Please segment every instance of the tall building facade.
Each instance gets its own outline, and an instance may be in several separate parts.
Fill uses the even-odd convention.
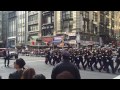
[[[7,45],[8,43],[7,47],[11,47],[16,48],[16,46],[19,46],[27,44],[26,43],[26,33],[27,35],[26,30],[27,32],[26,27],[26,11],[8,11],[8,23],[7,38]]]
[[[50,43],[51,42],[54,35],[54,29],[55,31],[54,26],[54,19],[55,21],[54,16],[54,11],[41,11],[41,38],[43,42],[41,44],[45,45]]]
[[[120,12],[119,11],[115,11],[115,29],[114,27],[115,32],[115,36],[117,41],[117,45],[120,46]]]
[[[2,46],[7,47],[7,37],[8,25],[8,11],[2,11],[2,39],[4,43],[4,45]]]
[[[55,32],[56,36],[63,36],[64,38],[64,44],[69,44],[67,43],[76,44],[76,30],[77,32],[76,22],[77,18],[76,20],[77,16],[76,18],[77,14],[77,12],[75,11],[55,11],[55,21],[54,26],[55,24],[55,29],[54,34]]]
[[[100,37],[101,37],[104,44],[108,44],[116,41],[115,28],[115,11],[100,11]],[[119,16],[119,14],[116,15]]]
[[[66,36],[64,41],[68,41],[66,42],[68,43],[75,47],[83,45],[89,45],[98,44],[99,42],[99,13],[96,11],[56,11],[55,18],[56,19],[55,22],[56,22],[55,25],[55,34],[65,34],[65,36]]]
[[[21,45],[19,46],[24,45],[25,45],[25,44],[26,40],[25,42],[26,34],[26,18],[25,20],[26,16],[26,12],[24,11],[17,11],[17,45]]]
[[[16,47],[17,39],[17,12],[15,11],[9,11],[8,14],[8,30],[7,34],[8,38],[7,39],[7,43],[8,45],[6,46],[10,47],[14,47],[12,48]]]
[[[3,47],[3,43],[2,36],[3,35],[2,30],[2,11],[0,11],[0,46]]]
[[[32,46],[38,45],[38,41],[37,43],[36,39],[40,38],[41,34],[41,11],[29,11],[27,12],[27,16],[28,20],[27,18],[28,26],[28,44]]]
[[[51,41],[54,41],[54,37],[58,37],[60,36],[64,37],[62,41],[60,42],[64,42],[64,45],[68,45],[68,44],[74,47],[86,46],[90,46],[98,44],[102,45],[106,44],[113,43],[119,40],[120,32],[120,12],[118,11],[11,11],[5,12],[5,10],[2,16],[3,21],[2,26],[3,28],[2,33],[4,34],[8,33],[7,34],[6,36],[4,35],[3,37],[6,37],[7,36],[7,39],[4,38],[1,40],[7,41],[9,47],[14,47],[18,45],[28,45],[35,46],[40,44],[41,43],[36,40],[39,39],[42,41],[41,45],[46,45],[50,43],[54,43]]]

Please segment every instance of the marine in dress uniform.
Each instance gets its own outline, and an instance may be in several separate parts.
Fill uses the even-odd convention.
[[[79,63],[80,65],[80,61],[79,57],[78,52],[76,52],[75,57],[75,63],[79,70],[80,68]]]

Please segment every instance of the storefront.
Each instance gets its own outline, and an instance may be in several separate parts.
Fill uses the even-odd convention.
[[[77,46],[77,44],[76,40],[70,40],[69,43],[69,45],[73,47],[74,48],[78,47]]]
[[[36,39],[38,38],[38,35],[31,35],[30,44],[32,46],[37,45]]]
[[[53,43],[52,41],[53,46],[56,45],[59,47],[64,47],[64,43],[63,40],[64,42],[64,37],[62,36],[55,36],[53,39]]]
[[[46,45],[50,44],[49,45],[52,43],[53,39],[53,37],[42,37],[42,43],[45,43]]]

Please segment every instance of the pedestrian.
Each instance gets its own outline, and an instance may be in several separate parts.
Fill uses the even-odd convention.
[[[120,64],[120,56],[118,55],[115,62],[116,62],[116,65],[114,69],[115,73],[118,69]]]
[[[76,52],[75,57],[75,63],[79,70],[80,68],[79,63],[80,65],[80,59],[78,53],[79,52]]]
[[[7,62],[7,66],[9,67],[10,58],[9,49],[7,49],[3,51],[4,59],[4,63],[6,68],[6,60]]]
[[[99,63],[100,67],[96,69],[100,70],[98,71],[101,72],[102,68],[102,56],[100,51],[100,54],[97,55],[97,63]]]
[[[74,77],[74,79],[81,79],[81,78],[78,68],[73,64],[69,61],[69,57],[70,55],[68,51],[64,51],[62,54],[63,59],[62,62],[61,62],[54,67],[52,71],[51,78],[53,79],[57,79],[57,75],[65,71],[67,71],[71,73]]]
[[[98,69],[97,68],[97,63],[95,54],[93,53],[90,59],[91,59],[90,62],[91,71],[94,71],[93,66],[94,64],[94,68]]]
[[[59,59],[58,58],[57,52],[54,52],[53,57],[53,67],[57,62],[58,64]]]
[[[33,78],[34,79],[46,79],[46,77],[42,74],[36,74],[38,75],[34,75]]]
[[[79,59],[82,65],[83,69],[85,69],[84,63],[83,60],[83,54],[81,50],[79,52]]]
[[[0,78],[1,79],[2,79],[1,75]]]
[[[26,63],[25,62],[22,58],[17,59],[14,63],[14,68],[17,70],[9,75],[9,79],[20,79],[25,68],[24,67]]]
[[[107,66],[108,64],[107,69],[108,67],[108,73],[109,71],[109,67],[110,65],[113,75],[115,72],[114,67],[114,63],[112,59],[112,57],[113,56],[109,55],[107,57]]]
[[[49,51],[46,51],[45,62],[47,64],[49,60]]]
[[[33,76],[36,74],[34,69],[33,68],[29,68],[25,70],[22,75],[21,79],[33,79]]]
[[[87,67],[90,68],[90,64],[91,56],[86,52],[85,51],[84,60],[85,58],[84,63],[84,69],[85,71]],[[85,63],[86,63],[86,64],[85,65]]]

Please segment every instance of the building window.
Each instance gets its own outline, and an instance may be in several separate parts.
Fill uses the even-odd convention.
[[[62,17],[61,24],[61,30],[64,32],[72,31],[73,25],[73,20],[71,19],[73,15],[72,16],[72,11],[62,11],[61,14],[61,19]]]
[[[106,25],[109,26],[109,18],[106,18]]]
[[[83,15],[83,11],[80,11],[80,14]]]
[[[69,28],[69,22],[65,21],[67,22],[64,22],[63,28],[66,29],[64,28]]]
[[[38,15],[36,15],[38,14],[34,15],[34,20],[38,20]]]
[[[28,21],[31,22],[29,21],[34,21],[38,20],[38,14],[34,14],[36,15],[32,15],[28,17]]]
[[[86,11],[85,14],[85,18],[89,18],[89,11]]]
[[[54,21],[54,16],[52,16],[52,24]]]
[[[51,16],[47,17],[47,23],[50,24],[51,22],[51,17],[49,17]]]
[[[63,20],[72,18],[73,14],[72,16],[72,11],[62,11],[62,18]]]
[[[95,11],[93,14],[93,19],[96,23],[98,20],[98,15]]]
[[[111,11],[111,17],[114,18],[114,11]]]
[[[95,28],[95,34],[98,34],[97,25]]]
[[[51,16],[43,16],[42,21],[43,24],[51,24]]]

